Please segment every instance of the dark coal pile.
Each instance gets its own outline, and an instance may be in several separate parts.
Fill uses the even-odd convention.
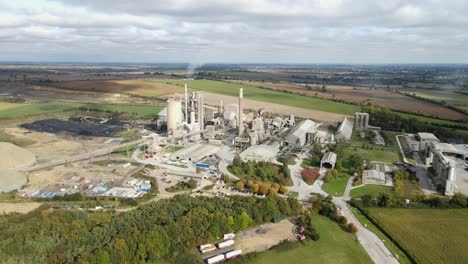
[[[31,130],[56,134],[62,132],[66,132],[79,135],[88,136],[113,136],[122,130],[122,126],[113,125],[109,125],[105,123],[95,122],[85,122],[80,119],[73,118],[73,119],[68,120],[50,119],[35,121],[31,123],[22,124],[21,127]]]

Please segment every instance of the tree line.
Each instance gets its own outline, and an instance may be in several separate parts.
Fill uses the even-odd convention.
[[[259,198],[234,196],[229,199],[200,197],[195,198],[187,195],[178,195],[173,198],[141,206],[131,211],[115,214],[111,211],[88,212],[77,210],[34,211],[26,215],[13,214],[0,218],[0,259],[8,263],[151,263],[158,262],[181,263],[201,263],[201,259],[196,254],[195,246],[220,239],[224,233],[235,232],[270,221],[274,217],[281,215],[298,215],[302,209],[297,200],[292,198],[284,199],[273,197]]]

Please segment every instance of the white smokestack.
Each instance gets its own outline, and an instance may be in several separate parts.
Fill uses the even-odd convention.
[[[187,83],[185,83],[184,88],[185,92],[184,90],[185,102],[185,122],[188,123],[188,100],[187,87]]]
[[[238,118],[239,122],[238,127],[239,137],[242,136],[243,131],[242,112],[243,114],[242,104],[243,92],[243,88],[240,88],[239,93],[239,113]]]

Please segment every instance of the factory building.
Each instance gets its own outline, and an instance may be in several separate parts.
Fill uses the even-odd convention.
[[[240,153],[240,158],[244,161],[252,160],[259,161],[265,161],[272,162],[276,161],[276,157],[280,149],[280,145],[278,141],[274,141],[270,142],[258,145],[254,145],[247,148],[247,149]]]
[[[314,140],[313,134],[314,135],[318,126],[318,124],[310,120],[302,120],[298,125],[291,129],[287,135],[286,134],[285,141],[286,143],[291,146],[304,146],[304,145],[312,143]]]
[[[200,143],[195,143],[177,151],[173,153],[170,157],[171,160],[184,160],[193,162],[197,162],[204,159],[204,158],[209,157],[215,154],[219,151],[220,147],[215,145]]]
[[[332,169],[334,168],[337,160],[337,155],[334,153],[332,152],[328,152],[324,154],[321,160],[320,165],[321,168]]]
[[[372,170],[364,170],[362,176],[362,182],[365,184],[387,185],[387,178],[384,172],[374,169],[370,169]]]
[[[167,131],[170,133],[178,129],[181,125],[183,121],[182,103],[181,99],[176,96],[167,100],[167,122]]]
[[[355,115],[354,125],[354,129],[357,131],[363,130],[367,130],[369,125],[369,115],[368,113],[356,112]]]
[[[441,141],[433,134],[432,133],[420,132],[421,133],[417,133],[417,137],[420,141],[420,145],[419,150],[422,152],[426,150],[427,146],[428,143],[433,142],[437,143]]]
[[[336,133],[335,134],[335,140],[342,140],[349,141],[352,135],[353,129],[353,122],[347,118],[344,118],[344,119],[338,128]]]
[[[456,187],[456,176],[455,169],[456,171],[456,166],[453,161],[448,158],[449,157],[444,156],[442,152],[436,151],[433,156],[432,166],[429,170],[431,176],[434,184],[440,189],[444,191],[445,195],[450,195],[448,196],[454,195]]]

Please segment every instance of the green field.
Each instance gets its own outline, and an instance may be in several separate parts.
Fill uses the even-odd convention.
[[[343,162],[343,167],[349,167],[349,161],[352,154],[357,154],[361,156],[363,160],[370,161],[379,161],[392,163],[393,162],[397,162],[401,160],[400,155],[396,150],[392,150],[384,149],[386,150],[374,149],[375,150],[369,149],[364,149],[360,147],[347,147],[344,149]]]
[[[419,263],[467,263],[468,257],[468,209],[406,209],[384,208],[369,208],[367,213],[387,232]]]
[[[353,198],[361,197],[367,194],[371,195],[375,197],[380,193],[390,193],[394,192],[392,187],[377,185],[365,185],[360,187],[352,189],[351,188],[350,195]]]
[[[323,216],[316,215],[314,219],[314,224],[320,235],[319,241],[307,241],[303,244],[297,243],[286,249],[276,248],[260,253],[254,257],[244,262],[253,264],[268,263],[281,264],[292,263],[296,264],[307,263],[330,263],[337,264],[360,263],[371,263],[373,262],[361,246],[355,239],[353,235],[344,231],[335,223]]]
[[[438,92],[435,91],[431,92],[411,92],[411,94],[416,94],[416,97],[417,96],[433,100],[441,101],[445,101],[449,104],[456,106],[467,106],[468,104],[468,95],[463,94],[459,93],[447,92]]]
[[[355,217],[356,217],[361,224],[363,226],[376,235],[382,240],[387,249],[389,249],[392,254],[396,257],[397,257],[400,263],[403,264],[407,264],[411,263],[411,262],[405,254],[384,234],[357,209],[352,207],[350,207],[350,209]]]
[[[128,105],[99,104],[83,104],[71,102],[54,102],[32,103],[17,103],[19,104],[3,103],[0,102],[0,119],[5,118],[12,118],[34,116],[51,113],[55,113],[77,109],[79,107],[85,107],[99,109],[104,111],[108,110],[110,111],[132,113],[147,118],[155,116],[163,107],[159,106]]]
[[[344,192],[346,188],[347,183],[350,177],[350,176],[346,175],[348,176],[342,177],[340,176],[338,179],[330,183],[325,183],[322,185],[322,189],[329,194],[333,196],[338,197],[343,196]]]
[[[306,96],[287,93],[238,84],[209,80],[189,80],[164,79],[156,81],[159,82],[181,86],[186,82],[188,86],[191,90],[200,90],[208,92],[222,94],[232,96],[238,96],[240,87],[244,87],[244,97],[250,99],[272,103],[297,107],[341,114],[353,116],[355,112],[360,111],[360,107],[355,105],[340,103]]]

